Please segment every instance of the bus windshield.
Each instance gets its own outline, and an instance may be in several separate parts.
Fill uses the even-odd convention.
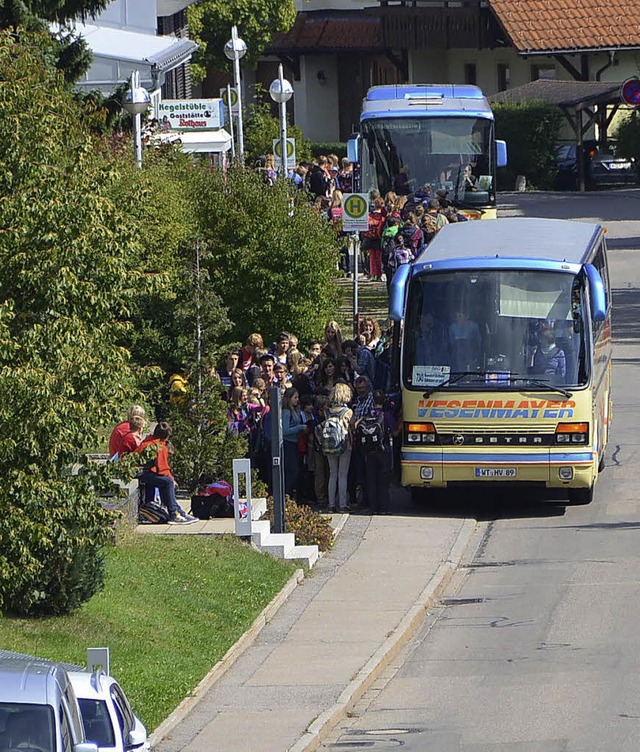
[[[460,206],[477,207],[495,205],[495,167],[493,159],[493,122],[488,119],[469,117],[427,117],[385,118],[362,121],[363,156],[361,160],[362,184],[366,189],[377,188],[384,196],[389,190],[401,195],[407,195],[426,188],[425,193],[442,188],[448,190],[450,199]]]
[[[585,330],[586,325],[584,293],[581,277],[569,273],[533,270],[457,270],[424,273],[415,277],[410,283],[403,337],[403,380],[406,388],[426,390],[438,386],[443,389],[518,390],[530,387],[548,388],[586,385],[588,375]]]

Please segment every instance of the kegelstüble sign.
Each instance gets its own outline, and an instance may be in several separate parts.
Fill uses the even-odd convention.
[[[213,99],[207,100],[195,99],[193,100],[165,100],[159,103],[157,107],[158,120],[163,130],[181,131],[218,130],[223,126],[224,120],[222,99]]]

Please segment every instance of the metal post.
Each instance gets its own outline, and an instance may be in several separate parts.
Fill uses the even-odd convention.
[[[281,131],[280,135],[281,141],[281,149],[282,175],[285,180],[288,174],[287,167],[287,133],[286,110],[286,101],[282,101],[280,104],[280,127]],[[280,83],[280,91],[284,92],[285,90],[283,68],[282,64],[279,64],[278,75]]]
[[[272,490],[274,501],[274,533],[285,533],[284,504],[284,476],[282,422],[281,393],[280,387],[270,387],[271,435],[272,473]]]
[[[138,168],[142,168],[142,147],[141,124],[141,114],[136,114],[134,117],[134,157]]]
[[[229,124],[231,139],[231,149],[232,159],[235,159],[236,154],[235,147],[235,140],[233,122],[232,104],[231,97],[231,87],[228,83],[227,88],[227,101],[229,120]]]
[[[238,130],[238,156],[242,165],[244,162],[244,147],[243,124],[242,101],[240,70],[240,55],[234,55],[234,66],[235,84],[237,92],[238,104],[238,120],[237,124]],[[237,41],[237,26],[232,26],[232,39]]]
[[[359,310],[358,291],[358,276],[359,262],[360,242],[359,233],[355,233],[351,236],[353,248],[353,314],[354,336],[357,335],[357,319]]]

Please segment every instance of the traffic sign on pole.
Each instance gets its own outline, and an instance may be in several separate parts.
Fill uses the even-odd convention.
[[[287,169],[292,169],[296,167],[295,138],[287,138]],[[273,139],[273,151],[275,158],[275,166],[277,170],[281,165],[282,147],[280,139]]]
[[[232,115],[237,115],[238,111],[238,96],[237,91],[234,87],[230,87],[231,109],[230,107]],[[228,94],[226,86],[225,88],[220,88],[220,96],[222,99],[225,107],[229,108]]]
[[[357,193],[353,193],[346,196],[343,202],[343,229],[347,232],[351,232],[364,231],[368,230],[369,200],[368,194]]]
[[[626,104],[634,106],[640,106],[640,80],[636,77],[631,77],[624,81],[621,87],[621,98]]]

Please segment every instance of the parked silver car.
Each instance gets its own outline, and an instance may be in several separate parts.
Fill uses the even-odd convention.
[[[133,712],[122,689],[114,678],[98,669],[92,673],[86,672],[70,672],[69,675],[78,700],[87,738],[97,744],[99,752],[147,752],[150,748],[145,727]]]
[[[62,666],[48,662],[25,658],[0,659],[0,751],[5,752],[16,750],[23,752],[99,752],[96,744],[87,742],[85,736],[77,699],[67,672]]]

